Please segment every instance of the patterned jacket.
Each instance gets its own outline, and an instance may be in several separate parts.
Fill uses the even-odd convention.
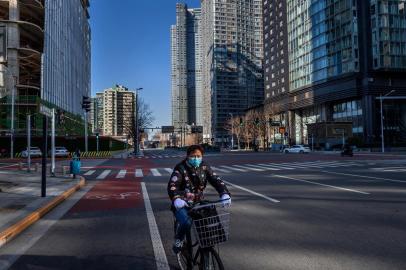
[[[170,199],[173,201],[177,198],[179,198],[196,201],[203,199],[203,193],[208,181],[216,190],[220,196],[224,194],[230,194],[225,184],[215,172],[213,172],[209,165],[207,165],[204,161],[198,168],[194,168],[187,163],[186,159],[177,165],[176,165],[168,183],[167,191]],[[186,194],[190,194],[193,198],[186,198]]]

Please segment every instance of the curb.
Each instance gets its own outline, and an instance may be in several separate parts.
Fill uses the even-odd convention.
[[[85,178],[81,177],[79,183],[64,192],[42,207],[36,210],[27,216],[8,228],[1,232],[0,233],[0,248],[10,241],[30,226],[39,220],[56,207],[64,201],[74,193],[83,187],[86,183]]]

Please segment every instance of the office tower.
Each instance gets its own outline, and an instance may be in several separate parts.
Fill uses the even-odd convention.
[[[36,115],[32,119],[33,135],[37,132],[41,124],[38,115],[38,104],[41,102],[47,106],[62,110],[73,115],[82,115],[81,103],[83,95],[90,96],[90,34],[88,6],[89,8],[89,0],[39,0],[33,1],[9,0],[0,2],[0,131],[9,131],[11,121],[11,94],[14,88],[16,94],[15,105],[15,134],[26,134],[26,114]]]
[[[352,134],[347,134],[360,138],[367,144],[379,144],[381,139],[381,129],[380,96],[388,95],[383,102],[384,128],[384,135],[389,143],[398,144],[406,140],[406,101],[401,97],[406,95],[406,23],[405,0],[389,1],[374,0],[366,1],[343,0],[295,1],[263,0],[264,10],[265,91],[266,95],[265,104],[271,118],[276,119],[288,127],[291,143],[310,143],[307,125],[315,123],[330,122],[352,122]]]
[[[131,91],[127,88],[120,85],[116,85],[115,87],[108,89],[104,90],[103,99],[103,135],[108,136],[125,136],[130,135],[134,127],[134,123],[135,103],[136,99],[135,93]]]
[[[202,26],[203,84],[203,95],[206,99],[203,104],[210,105],[210,114],[209,133],[213,142],[220,144],[229,141],[230,134],[225,128],[225,123],[232,116],[242,114],[246,109],[262,103],[264,94],[262,66],[263,52],[262,19],[262,2],[258,0],[202,0]]]
[[[201,66],[202,62],[201,47],[200,19],[201,15],[200,9],[190,9],[184,4],[176,4],[176,25],[171,25],[171,59],[172,69],[171,73],[172,87],[172,124],[177,128],[183,128],[189,125],[201,125],[203,116],[204,109],[202,104],[203,100],[201,82]]]

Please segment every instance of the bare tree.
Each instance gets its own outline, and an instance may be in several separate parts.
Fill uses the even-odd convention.
[[[254,122],[255,118],[254,119],[252,111],[248,111],[250,112],[247,112],[243,119],[243,126],[242,131],[243,129],[242,136],[243,138],[245,143],[246,149],[249,149],[252,141],[254,137],[256,132],[255,130],[255,126]]]
[[[138,123],[139,129],[144,129],[152,126],[152,125],[155,120],[155,118],[151,109],[150,108],[149,104],[146,104],[144,100],[140,98],[138,101]],[[136,133],[135,121],[131,121],[131,124],[127,123],[124,127],[124,129],[126,133],[131,138],[133,142],[135,141]],[[149,134],[148,133],[145,129],[144,132],[145,134]],[[135,112],[134,115],[135,117]]]
[[[238,149],[240,149],[240,144],[243,132],[243,126],[241,122],[240,124],[240,118],[241,117],[238,116],[228,119],[224,126],[224,129],[228,131],[229,131],[232,136],[235,135],[235,136],[237,140]]]
[[[151,109],[150,108],[149,104],[145,103],[145,102],[143,99],[139,98],[138,103],[139,107],[138,112],[138,118],[139,124],[138,122],[139,128],[147,128],[152,126],[152,125],[155,120],[155,118]]]

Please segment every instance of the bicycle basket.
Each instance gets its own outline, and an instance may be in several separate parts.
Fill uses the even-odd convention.
[[[215,205],[211,205],[198,210],[192,215],[194,232],[199,242],[200,247],[204,248],[213,246],[220,243],[227,241],[229,237],[230,213],[224,208],[216,208]]]

